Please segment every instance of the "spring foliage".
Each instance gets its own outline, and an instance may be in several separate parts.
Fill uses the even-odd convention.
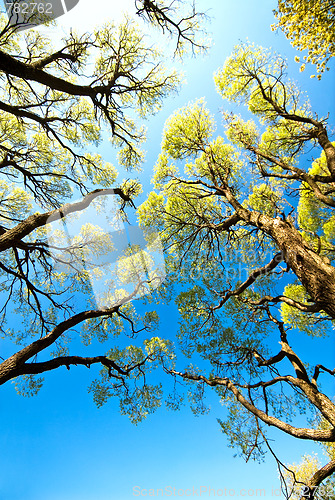
[[[320,79],[324,71],[329,69],[328,63],[335,53],[335,4],[333,0],[278,0],[278,9],[274,11],[278,21],[273,27],[282,29],[288,39],[291,40],[292,45],[300,51],[308,53],[302,57],[304,62],[301,66],[301,72],[305,67],[305,63],[310,63],[316,66],[317,74],[317,78]],[[300,58],[295,58],[299,62]]]

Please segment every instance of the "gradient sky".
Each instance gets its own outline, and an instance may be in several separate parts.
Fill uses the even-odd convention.
[[[145,495],[151,489],[170,487],[171,497],[183,498],[191,491],[190,498],[217,498],[221,489],[223,498],[242,496],[246,498],[279,498],[279,481],[275,463],[269,455],[263,464],[246,463],[240,458],[234,458],[235,452],[229,448],[216,420],[224,415],[224,410],[214,393],[207,398],[213,410],[205,416],[195,417],[187,406],[180,412],[169,412],[162,408],[136,427],[127,418],[118,414],[118,402],[111,400],[99,410],[95,407],[87,388],[99,369],[78,367],[68,371],[64,368],[46,375],[45,383],[38,396],[31,398],[24,398],[16,394],[13,384],[9,383],[1,388],[0,417],[1,426],[0,443],[0,500],[128,500]],[[272,32],[270,26],[274,21],[272,10],[277,5],[274,0],[209,0],[198,2],[200,9],[207,10],[212,19],[207,28],[212,34],[214,44],[207,57],[184,60],[183,67],[187,81],[177,96],[168,99],[160,113],[148,121],[147,160],[141,178],[146,190],[150,189],[150,175],[160,149],[161,134],[164,122],[174,110],[199,97],[205,97],[211,111],[217,114],[220,133],[220,110],[226,105],[215,91],[212,74],[223,64],[235,44],[247,39],[265,47],[272,47],[288,58],[290,75],[308,92],[314,109],[322,116],[330,111],[330,123],[334,123],[334,71],[325,74],[321,82],[309,79],[312,69],[299,74],[299,67],[294,61],[295,52],[283,35]],[[59,35],[70,27],[80,30],[91,30],[96,24],[119,19],[121,7],[133,9],[133,0],[98,2],[80,0],[79,5],[70,13],[60,19]],[[289,438],[273,431],[274,446],[280,458],[287,463],[298,461],[303,453],[317,448],[310,444]],[[293,347],[299,349],[303,357],[319,351],[321,357],[326,352],[331,368],[335,361],[334,353],[329,348],[329,342],[307,339],[297,334]],[[162,308],[160,335],[165,338],[177,330],[178,316],[174,307]],[[1,356],[13,353],[13,346],[7,341],[1,341]],[[107,161],[115,156],[108,143],[101,150]],[[327,382],[328,394],[332,395],[334,386]],[[260,489],[265,490],[266,495],[260,496]],[[13,317],[13,327],[17,319]]]

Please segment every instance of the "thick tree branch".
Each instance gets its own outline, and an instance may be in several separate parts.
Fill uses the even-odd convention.
[[[118,311],[119,307],[123,304],[121,300],[121,304],[111,308],[102,310],[91,310],[82,312],[75,315],[57,325],[53,330],[43,337],[35,341],[14,354],[0,364],[0,385],[1,385],[13,378],[15,372],[28,360],[53,344],[63,333],[89,319],[96,318],[103,316],[110,316]]]
[[[85,357],[77,356],[62,356],[43,362],[29,363],[25,363],[19,366],[16,371],[13,371],[13,377],[29,374],[33,374],[34,375],[39,374],[56,369],[64,365],[69,370],[71,365],[82,365],[90,368],[92,364],[101,364],[107,368],[110,376],[114,377],[123,376],[127,376],[134,370],[144,365],[150,357],[148,356],[142,361],[131,366],[123,368],[106,356]],[[116,374],[112,372],[116,372]]]
[[[70,62],[74,63],[78,61],[78,54],[67,53],[64,51],[70,47],[64,47],[64,48],[58,51],[48,55],[36,61],[31,63],[31,67],[32,67],[39,70],[52,63],[55,62],[62,60],[70,61]],[[88,44],[83,44],[86,45]]]
[[[108,86],[88,86],[75,84],[46,72],[38,66],[31,65],[18,60],[14,57],[0,50],[0,71],[8,75],[12,75],[24,80],[34,81],[48,87],[71,95],[86,96],[93,98],[99,94],[103,95],[110,90]]]
[[[262,158],[283,169],[293,172],[293,174],[289,176],[287,175],[269,172],[266,172],[263,167],[259,165],[262,176],[304,181],[308,185],[319,200],[326,205],[335,208],[335,200],[324,194],[318,185],[317,182],[327,183],[335,181],[335,172],[330,171],[332,175],[328,176],[313,175],[309,174],[304,170],[293,165],[289,165],[274,157],[261,151],[260,149],[249,144],[245,147],[257,156]],[[335,157],[335,149],[328,140],[328,142],[334,150],[334,159]],[[331,156],[331,152],[329,152],[329,157]]]
[[[307,246],[298,230],[288,222],[282,221],[279,217],[274,218],[256,211],[246,209],[236,198],[229,186],[223,185],[220,190],[230,204],[235,210],[238,216],[246,223],[259,229],[270,236],[274,240],[282,255],[284,260],[296,275],[318,308],[328,313],[331,318],[335,318],[335,293],[333,289],[333,284],[335,281],[335,268],[329,264],[319,255],[313,250]]]
[[[88,207],[95,198],[99,196],[117,194],[125,202],[133,203],[130,197],[119,188],[113,189],[98,189],[85,196],[81,201],[64,205],[60,209],[53,210],[40,214],[33,214],[13,228],[10,229],[0,236],[0,252],[8,249],[16,245],[21,240],[36,229],[66,216],[72,213],[83,210]]]
[[[235,397],[238,402],[246,409],[258,418],[268,425],[273,426],[294,437],[301,439],[311,440],[323,442],[335,442],[335,429],[327,430],[323,430],[303,428],[298,428],[286,423],[275,417],[268,415],[247,400],[230,379],[226,378],[215,377],[208,379],[202,375],[198,375],[186,372],[178,372],[174,370],[170,370],[170,373],[188,380],[203,382],[211,387],[220,386],[226,387]]]
[[[330,462],[320,469],[315,473],[314,474],[308,483],[308,485],[312,491],[316,489],[324,480],[332,475],[335,471],[335,460],[331,460]]]

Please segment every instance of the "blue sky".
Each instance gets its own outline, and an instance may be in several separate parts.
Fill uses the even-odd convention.
[[[264,490],[266,500],[279,497],[279,481],[274,461],[268,456],[264,464],[251,463],[245,464],[241,458],[234,458],[235,451],[229,448],[216,420],[225,413],[215,394],[208,397],[212,410],[205,416],[195,417],[187,406],[180,412],[169,412],[162,408],[135,427],[127,418],[119,414],[117,401],[111,400],[99,410],[95,407],[87,388],[99,369],[78,367],[68,371],[64,368],[46,375],[44,385],[37,397],[27,399],[17,395],[13,384],[9,383],[1,388],[0,481],[0,500],[131,500],[142,489],[141,499],[151,489],[170,487],[185,493],[196,491],[192,498],[213,498],[213,491],[222,490],[224,497],[240,496],[257,497],[257,490]],[[217,114],[219,129],[220,121],[219,109],[226,106],[214,89],[213,72],[221,66],[235,44],[246,39],[267,47],[272,47],[288,58],[290,75],[308,92],[314,109],[322,116],[330,111],[330,123],[335,123],[334,71],[327,73],[320,82],[309,78],[312,69],[299,74],[299,67],[294,61],[295,52],[283,35],[272,32],[270,26],[274,21],[272,10],[277,3],[270,0],[209,0],[199,2],[200,9],[208,10],[212,20],[208,27],[212,34],[214,44],[207,57],[184,60],[183,67],[187,82],[177,96],[168,99],[160,113],[148,121],[147,160],[141,178],[146,190],[150,189],[149,179],[160,148],[161,134],[165,120],[174,110],[199,97],[205,97],[211,111]],[[90,30],[94,25],[119,16],[119,2],[96,2],[92,13],[92,2],[82,0],[71,13],[63,17],[61,31],[71,27]],[[303,452],[314,449],[312,445],[291,439],[274,432],[274,445],[284,462],[298,461]],[[303,356],[319,350],[321,357],[326,349],[330,367],[335,362],[334,353],[329,350],[330,342],[306,340],[297,335],[294,347],[300,348]],[[177,311],[171,306],[162,309],[160,335],[167,337],[178,328]],[[115,155],[107,143],[101,148],[106,160]],[[13,350],[9,342],[3,342],[1,351],[9,354]],[[122,1],[122,7],[132,6],[132,0]],[[330,383],[326,383],[330,391],[335,387]],[[13,327],[17,319],[13,317]]]

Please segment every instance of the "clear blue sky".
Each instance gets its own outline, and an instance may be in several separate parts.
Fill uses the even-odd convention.
[[[174,488],[185,496],[189,491],[195,490],[194,498],[213,498],[213,490],[222,490],[224,498],[243,495],[242,489],[251,493],[244,498],[258,498],[256,489],[265,489],[267,500],[278,497],[279,480],[274,462],[269,455],[263,464],[245,463],[239,458],[234,458],[234,450],[230,450],[215,418],[222,417],[224,410],[215,395],[208,397],[213,410],[206,416],[195,417],[187,407],[178,413],[167,412],[163,407],[138,426],[132,425],[128,419],[119,415],[117,401],[112,400],[100,409],[95,407],[87,388],[99,369],[78,367],[68,371],[64,368],[46,375],[44,386],[37,397],[27,399],[17,395],[11,382],[1,388],[0,432],[0,500],[132,500],[140,489],[152,489],[171,487],[172,497]],[[288,57],[290,73],[309,94],[314,109],[321,115],[331,112],[330,123],[334,123],[334,70],[325,75],[321,82],[309,79],[310,71],[299,73],[298,65],[294,61],[295,52],[284,37],[271,31],[270,26],[274,20],[272,10],[277,4],[271,0],[210,0],[199,2],[201,8],[209,11],[212,21],[208,28],[212,33],[214,44],[208,56],[185,61],[183,65],[187,81],[177,97],[168,100],[162,111],[148,122],[147,162],[141,177],[146,189],[150,188],[149,181],[153,165],[160,150],[161,132],[165,120],[173,110],[196,98],[205,96],[211,111],[216,112],[225,105],[215,91],[212,76],[214,71],[221,66],[235,44],[246,39],[267,47],[271,46]],[[91,15],[92,3],[82,0],[67,18],[75,29],[90,29],[90,18],[94,23],[112,19],[119,9],[118,2],[94,2],[95,11]],[[274,432],[275,446],[280,458],[287,462],[298,461],[302,453],[311,449],[311,445],[293,440]],[[165,308],[161,314],[160,335],[165,338],[177,330],[177,312],[172,308]],[[308,340],[299,346],[302,337],[298,336],[296,341],[304,355],[316,350],[314,341]],[[1,352],[12,353],[12,345],[3,341]],[[108,144],[102,150],[108,161],[111,154]],[[328,353],[334,364],[334,358],[328,344]],[[319,346],[320,354],[326,344],[321,342]]]

